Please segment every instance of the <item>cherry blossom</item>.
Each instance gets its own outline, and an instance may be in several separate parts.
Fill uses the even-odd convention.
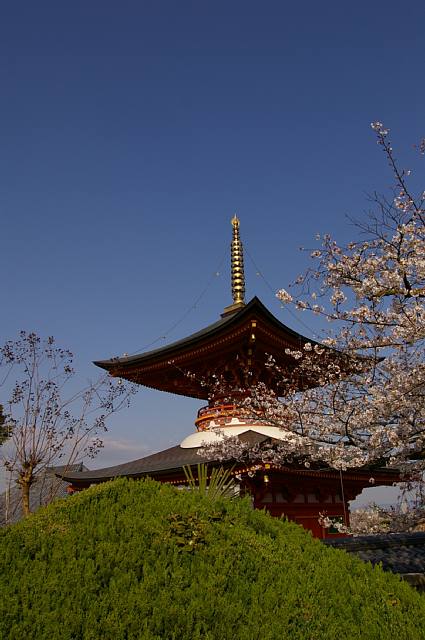
[[[281,302],[319,315],[330,321],[332,330],[320,345],[309,342],[297,349],[286,349],[286,354],[293,358],[293,366],[281,371],[271,359],[267,364],[281,380],[280,397],[263,385],[252,388],[244,402],[245,408],[262,423],[279,426],[286,436],[280,444],[269,448],[266,453],[267,461],[276,463],[295,458],[305,462],[324,462],[338,470],[369,465],[394,465],[409,476],[424,468],[425,416],[425,368],[424,353],[425,331],[425,224],[424,192],[414,197],[407,182],[411,172],[399,169],[389,139],[389,131],[381,122],[373,122],[372,127],[391,167],[396,182],[391,197],[374,195],[372,199],[376,210],[367,220],[356,223],[360,237],[342,247],[328,233],[318,236],[321,246],[310,254],[315,266],[296,279],[292,295],[282,288],[276,294]],[[221,448],[221,458],[260,455],[259,451],[248,453],[247,448],[225,439],[220,445],[215,445],[217,451]]]

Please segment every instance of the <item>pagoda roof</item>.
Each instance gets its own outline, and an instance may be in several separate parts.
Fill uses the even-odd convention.
[[[298,333],[281,322],[270,312],[258,298],[254,297],[248,303],[238,310],[221,318],[216,322],[187,337],[157,349],[135,355],[96,361],[93,363],[106,370],[114,376],[121,377],[146,386],[178,394],[204,399],[208,399],[208,391],[202,383],[202,378],[209,371],[216,371],[220,358],[229,362],[239,359],[239,365],[256,369],[263,369],[267,356],[272,355],[280,365],[294,368],[294,359],[285,355],[285,348],[300,349],[307,341],[314,345],[318,343]]]
[[[129,365],[144,363],[152,359],[163,358],[169,358],[185,349],[196,345],[200,342],[206,339],[217,338],[222,332],[232,328],[254,313],[263,317],[274,326],[276,330],[289,337],[303,343],[308,342],[316,344],[314,340],[309,339],[290,328],[275,317],[265,306],[256,295],[244,307],[230,315],[230,314],[209,325],[203,329],[175,342],[157,349],[130,356],[110,359],[106,360],[94,361],[94,364],[109,371],[114,368],[117,364],[126,366]]]
[[[182,476],[184,466],[195,466],[200,463],[206,463],[212,466],[234,465],[235,460],[230,460],[226,463],[213,457],[204,450],[200,456],[201,446],[189,449],[178,445],[142,458],[126,463],[95,470],[88,470],[76,473],[70,470],[64,473],[56,473],[64,481],[69,482],[76,486],[86,487],[120,477],[126,477],[136,479],[146,476],[166,480]],[[372,468],[377,481],[381,484],[391,483],[398,479],[400,474],[399,470],[390,468],[383,468],[378,464],[344,471],[344,479],[358,479],[364,476],[369,479]],[[278,466],[281,471],[290,474],[326,478],[339,478],[339,471],[325,465],[320,468],[307,468],[301,463]],[[243,443],[250,446],[269,444],[279,444],[279,440],[250,430],[236,437]],[[243,467],[247,463],[239,463]]]
[[[145,475],[157,476],[164,472],[171,473],[177,471],[181,472],[184,466],[196,465],[200,463],[219,463],[213,457],[206,454],[199,455],[200,447],[192,448],[185,448],[177,445],[170,448],[130,462],[101,469],[88,471],[79,473],[69,472],[63,475],[59,474],[63,480],[77,484],[89,484],[102,482],[119,477],[129,477],[138,478]],[[265,441],[268,437],[249,431],[237,437],[243,442],[254,445]]]

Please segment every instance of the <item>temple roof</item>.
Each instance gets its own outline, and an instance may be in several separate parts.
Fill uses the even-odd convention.
[[[87,471],[79,473],[69,472],[63,474],[57,473],[64,480],[78,486],[87,486],[120,477],[139,478],[145,476],[150,476],[157,479],[175,476],[181,477],[183,466],[193,466],[199,463],[207,463],[213,466],[233,465],[234,460],[230,460],[225,463],[216,459],[207,453],[199,454],[201,447],[187,449],[178,445],[130,462],[100,469]],[[391,484],[399,478],[399,470],[372,465],[363,468],[344,471],[344,479],[358,479],[364,476],[369,480],[371,469],[380,484]],[[322,479],[328,477],[339,479],[339,471],[322,464],[319,468],[311,467],[307,469],[302,462],[298,463],[292,463],[288,466],[280,465],[280,470],[289,474],[300,474],[304,476],[318,476]],[[244,444],[249,446],[279,444],[277,440],[251,430],[236,437]]]
[[[220,365],[227,371],[233,370],[234,375],[241,376],[244,371],[254,375],[253,381],[259,381],[268,355],[272,355],[279,366],[293,368],[295,360],[285,354],[285,348],[300,349],[305,343],[318,344],[284,325],[270,312],[258,298],[254,297],[249,303],[201,330],[183,339],[157,349],[136,355],[97,361],[93,363],[106,370],[114,376],[121,377],[146,386],[182,395],[204,399],[208,399],[208,390],[203,382],[209,375],[220,372]]]
[[[425,533],[421,531],[411,533],[376,535],[365,535],[356,537],[326,539],[322,541],[328,545],[356,555],[366,562],[374,564],[382,564],[382,569],[403,575],[408,582],[423,592],[425,591]]]
[[[130,365],[143,363],[152,359],[171,357],[185,348],[196,345],[205,339],[215,338],[225,330],[231,329],[241,321],[253,313],[264,316],[264,318],[273,324],[278,331],[282,332],[284,336],[303,343],[307,342],[316,343],[293,330],[276,318],[264,305],[256,295],[246,305],[238,310],[234,313],[221,318],[217,321],[200,330],[184,338],[154,350],[135,355],[118,358],[113,358],[106,360],[94,361],[94,364],[109,371],[117,365],[132,366]]]
[[[63,476],[60,474],[63,480],[77,484],[85,483],[89,484],[101,482],[118,477],[139,477],[152,474],[155,477],[162,472],[166,472],[181,471],[183,466],[188,465],[196,465],[199,463],[209,463],[216,462],[214,458],[198,454],[200,447],[192,448],[183,448],[179,445],[167,449],[130,462],[101,469],[76,473],[67,473]],[[249,431],[238,437],[242,442],[249,443],[253,445],[268,440],[265,436]]]

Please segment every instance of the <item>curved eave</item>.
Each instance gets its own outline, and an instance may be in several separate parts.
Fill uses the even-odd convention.
[[[251,315],[257,314],[276,330],[277,335],[299,344],[310,342],[314,345],[319,343],[300,334],[288,327],[277,319],[263,304],[258,298],[254,297],[247,305],[232,315],[224,317],[200,331],[180,340],[155,350],[132,356],[94,361],[95,365],[112,373],[116,370],[136,368],[162,361],[167,361],[206,342],[216,339],[220,335],[233,329]]]
[[[62,475],[58,473],[56,474],[62,481],[70,483],[75,486],[88,487],[93,484],[98,484],[123,477],[134,479],[138,479],[148,476],[154,479],[166,479],[170,477],[184,477],[183,466],[189,466],[195,469],[198,463],[207,463],[213,467],[218,466],[222,467],[235,466],[231,459],[227,462],[204,458],[199,456],[197,450],[192,450],[192,455],[183,462],[176,462],[169,465],[149,465],[138,468],[134,467],[125,471],[118,468],[120,466],[88,472]],[[270,473],[275,472],[304,477],[339,480],[340,476],[339,471],[328,467],[316,469],[312,468],[307,469],[302,466],[281,466],[268,467]],[[400,472],[394,469],[376,468],[373,470],[375,483],[374,487],[391,485],[400,481]],[[367,489],[370,478],[371,469],[367,467],[355,469],[350,469],[343,472],[343,481],[363,481]],[[247,463],[237,463],[236,468],[244,467]],[[127,463],[130,467],[140,460],[133,463]]]
[[[181,473],[184,465],[197,465],[198,463],[223,464],[205,455],[198,455],[199,447],[187,449],[178,445],[136,460],[106,468],[77,473],[56,474],[64,480],[77,484],[87,485],[106,481],[120,477],[131,477],[135,478],[147,475],[155,477],[159,474],[170,473],[177,471]],[[265,441],[266,437],[251,431],[248,431],[238,437],[242,442],[256,444]]]
[[[162,479],[174,476],[183,477],[183,466],[195,466],[199,463],[207,463],[212,466],[232,465],[234,461],[230,460],[224,463],[213,458],[199,455],[200,447],[185,449],[178,445],[170,448],[130,462],[111,467],[78,473],[55,473],[64,481],[69,482],[76,486],[86,487],[120,477],[124,477],[137,479],[146,476]],[[400,480],[400,473],[399,469],[373,466],[369,466],[343,471],[344,480],[363,481],[367,486],[372,470],[375,481],[374,486],[389,485]],[[278,465],[271,469],[279,472],[306,477],[317,477],[338,480],[340,472],[327,466],[306,468],[301,462],[295,465]],[[238,436],[240,440],[253,446],[266,443],[277,443],[278,441],[250,430]],[[246,463],[241,463],[242,467],[246,467]]]

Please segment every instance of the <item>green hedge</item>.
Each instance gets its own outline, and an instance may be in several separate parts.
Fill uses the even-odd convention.
[[[210,501],[197,495],[154,482],[117,480],[91,489],[67,500],[59,501],[26,520],[0,532],[0,638],[10,640],[202,640],[270,640],[295,639],[324,640],[389,639],[404,640],[425,638],[425,599],[396,577],[337,550],[327,548],[295,524],[276,520],[261,512],[251,510],[246,501]]]

